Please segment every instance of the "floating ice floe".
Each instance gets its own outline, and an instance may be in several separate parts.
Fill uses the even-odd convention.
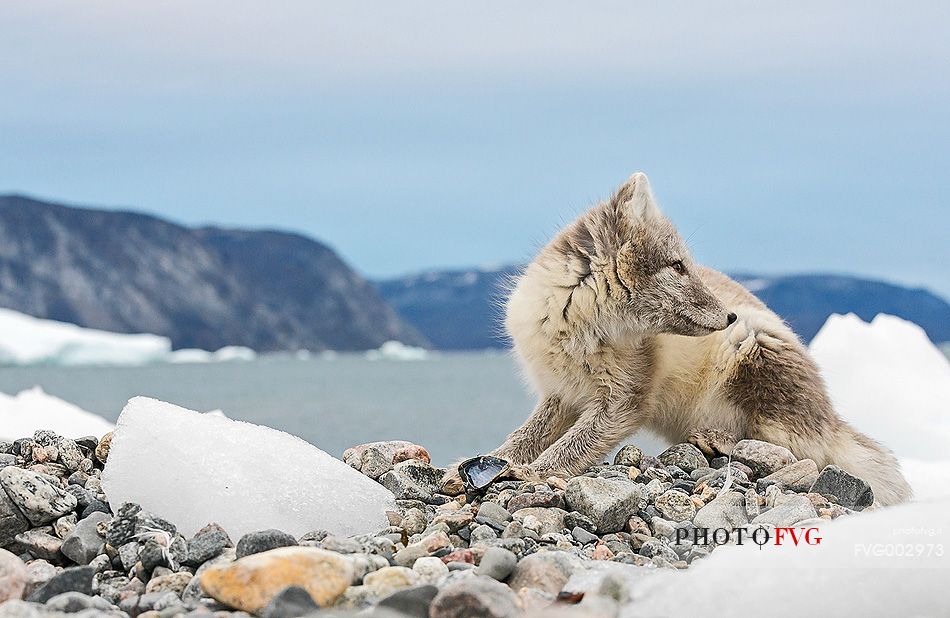
[[[196,412],[152,399],[137,396],[127,404],[116,424],[102,486],[114,506],[133,501],[173,522],[188,536],[210,522],[217,522],[235,538],[252,531],[276,528],[298,536],[320,528],[341,536],[374,532],[389,525],[385,512],[395,508],[393,495],[385,488],[319,449],[294,436],[267,427]]]
[[[214,352],[191,348],[172,351],[171,341],[166,337],[148,334],[124,334],[91,329],[64,322],[37,318],[8,309],[0,308],[0,365],[139,365],[162,362],[181,363],[198,363],[254,360],[257,352],[244,346],[226,346]]]
[[[424,360],[429,357],[429,353],[426,349],[407,345],[398,341],[392,340],[383,343],[381,347],[375,350],[370,350],[365,353],[366,358],[370,360]]]
[[[904,472],[915,491],[915,498],[923,499],[950,494],[950,455],[950,361],[932,344],[923,330],[915,324],[893,316],[880,314],[868,324],[853,314],[830,316],[811,344],[810,351],[820,367],[836,410],[849,423],[888,446],[902,460]]]
[[[113,429],[113,424],[98,415],[86,411],[77,406],[44,392],[40,387],[36,386],[12,396],[0,393],[0,439],[13,440],[33,435],[36,430],[52,430],[66,437],[75,438],[87,436],[101,437]]]
[[[168,355],[172,344],[168,338],[149,334],[123,334],[79,327],[73,324],[36,318],[8,309],[0,309],[0,364],[28,365],[33,364],[81,365],[90,364],[142,364],[162,360]]]
[[[257,356],[256,352],[249,348],[241,346],[226,346],[214,352],[193,348],[184,348],[170,352],[167,358],[167,362],[178,364],[203,363],[238,361],[253,361]]]

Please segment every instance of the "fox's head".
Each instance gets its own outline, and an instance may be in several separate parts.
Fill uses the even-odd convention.
[[[610,312],[641,332],[701,336],[724,329],[736,319],[704,284],[685,244],[674,227],[657,207],[646,174],[636,173],[608,200],[594,207],[574,223],[561,238],[561,250],[571,252],[589,262],[590,272],[596,282],[598,297],[604,297],[614,310]]]

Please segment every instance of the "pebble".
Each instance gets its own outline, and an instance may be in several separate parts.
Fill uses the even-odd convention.
[[[433,585],[423,585],[397,591],[379,601],[377,607],[397,612],[400,617],[417,618],[430,618],[429,607],[440,589]]]
[[[414,586],[419,583],[419,575],[412,569],[406,567],[396,566],[388,566],[366,575],[363,579],[363,584],[377,596],[386,596],[398,590]]]
[[[655,502],[655,507],[666,519],[678,522],[692,519],[696,513],[696,507],[693,503],[688,494],[675,489],[671,489],[658,497]]]
[[[633,467],[639,467],[643,456],[641,449],[634,445],[625,445],[616,453],[614,460],[614,465],[617,465]]]
[[[330,551],[311,547],[283,547],[246,556],[228,564],[209,568],[200,575],[200,585],[205,592],[216,600],[230,607],[252,613],[260,612],[284,588],[295,585],[304,588],[320,606],[330,605],[346,590],[352,579],[352,566],[344,556]]]
[[[437,551],[444,548],[448,548],[452,546],[451,542],[446,533],[440,531],[435,532],[412,544],[396,552],[394,556],[394,560],[397,565],[411,567],[416,559],[433,554]]]
[[[596,535],[579,526],[575,526],[571,532],[573,538],[583,545],[596,542],[600,538]]]
[[[509,510],[494,502],[486,501],[481,504],[477,510],[476,519],[479,523],[486,523],[490,521],[503,525],[511,520],[512,516]]]
[[[565,491],[565,501],[568,507],[581,513],[590,519],[600,533],[609,533],[623,530],[631,514],[636,512],[644,495],[643,486],[632,482],[610,479],[583,477],[576,477],[570,480]]]
[[[40,529],[32,529],[15,536],[15,541],[27,549],[30,553],[39,558],[47,560],[59,560],[61,555],[60,551],[63,544],[62,540]]]
[[[87,566],[80,566],[65,569],[55,575],[31,594],[26,600],[40,603],[44,603],[55,596],[67,592],[79,592],[90,596],[93,592],[93,577],[95,573],[94,568]]]
[[[520,494],[511,498],[507,505],[508,510],[513,511],[517,511],[526,508],[537,507],[552,508],[564,508],[564,499],[560,493],[548,491],[535,492]]]
[[[13,541],[14,537],[30,528],[30,523],[15,504],[0,487],[0,547],[6,546]]]
[[[540,551],[523,558],[518,562],[509,580],[509,584],[514,591],[524,587],[534,588],[556,595],[567,581],[576,569],[579,559],[563,551]]]
[[[276,594],[269,602],[261,612],[261,618],[294,618],[318,611],[320,607],[312,598],[307,590],[299,586],[288,586]]]
[[[729,530],[746,525],[749,521],[745,506],[745,496],[739,492],[729,491],[724,494],[715,498],[699,510],[693,520],[693,524],[698,528],[706,528],[711,530],[722,528]]]
[[[867,482],[850,474],[839,467],[834,465],[828,465],[820,473],[809,491],[815,493],[834,496],[838,504],[846,508],[859,511],[871,505],[874,500],[873,492]]]
[[[187,556],[183,563],[192,566],[198,566],[217,556],[227,547],[231,547],[232,543],[226,531],[220,525],[212,523],[199,530],[187,543]]]
[[[686,443],[682,443],[670,447],[657,457],[664,464],[668,466],[676,466],[687,473],[690,473],[697,469],[708,467],[708,462],[703,454],[696,446]]]
[[[49,478],[35,472],[12,466],[0,469],[0,485],[12,501],[33,525],[45,524],[73,511],[77,505],[77,499],[71,494],[63,491],[54,485]]]
[[[95,513],[78,522],[63,542],[61,550],[64,555],[78,565],[87,565],[101,552],[104,546],[104,538],[98,533],[99,525],[111,520],[111,516],[104,513]]]
[[[430,618],[465,618],[469,617],[494,618],[511,618],[519,613],[518,598],[511,588],[490,578],[478,577],[468,577],[449,584],[439,591],[433,599],[429,611]]]
[[[238,559],[251,555],[283,547],[290,547],[298,545],[295,537],[285,532],[274,529],[268,530],[259,531],[248,533],[239,539],[236,549],[236,554]]]
[[[22,598],[29,580],[29,576],[27,568],[24,564],[17,556],[6,550],[0,548],[0,604],[11,599],[18,599]]]
[[[761,492],[770,484],[777,484],[780,488],[790,490],[797,493],[809,491],[814,484],[818,477],[818,469],[816,463],[810,459],[803,459],[784,467],[760,479],[757,484],[757,488]]]
[[[499,581],[503,581],[509,577],[517,564],[518,560],[514,553],[508,550],[498,547],[490,547],[484,553],[478,566],[477,573]]]
[[[751,523],[756,524],[769,524],[779,527],[791,526],[801,521],[817,517],[817,513],[812,503],[807,497],[802,495],[793,494],[780,496],[776,500],[775,506],[755,517]]]
[[[733,450],[732,459],[746,465],[751,469],[754,477],[762,477],[767,476],[797,461],[789,449],[760,440],[746,439],[738,442]]]
[[[417,574],[420,583],[427,584],[437,584],[448,574],[449,570],[445,563],[440,558],[432,556],[427,556],[416,559],[411,569]]]
[[[96,458],[100,463],[104,464],[106,463],[111,445],[112,437],[112,431],[103,436],[97,445],[94,452]]]

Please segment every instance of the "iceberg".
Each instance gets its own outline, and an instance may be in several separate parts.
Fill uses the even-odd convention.
[[[931,342],[920,326],[893,316],[880,314],[868,324],[853,314],[830,316],[810,345],[810,351],[821,369],[836,409],[841,416],[864,432],[882,441],[899,456],[931,461],[947,459],[947,451],[950,444],[950,362]]]
[[[91,329],[68,323],[37,318],[8,309],[0,308],[0,365],[139,365],[162,362],[177,363],[203,363],[253,360],[258,356],[254,350],[241,346],[226,346],[214,352],[193,348],[172,350],[171,340],[166,337],[149,334],[124,334]]]
[[[170,352],[166,360],[171,363],[176,364],[203,363],[238,361],[251,361],[256,359],[257,355],[255,351],[249,348],[241,346],[226,346],[214,352],[193,348],[184,348]]]
[[[950,460],[947,455],[950,438],[950,361],[931,342],[923,330],[914,323],[881,313],[868,324],[853,314],[830,316],[810,345],[810,351],[821,369],[834,405],[840,415],[860,430],[881,441],[894,451],[901,462],[902,471],[914,490],[916,500],[926,500],[950,495]]]
[[[393,494],[377,483],[327,453],[294,436],[267,427],[208,414],[203,414],[149,398],[137,397],[129,401],[117,421],[102,484],[114,507],[130,501],[175,523],[182,533],[189,536],[208,523],[217,522],[236,538],[253,531],[277,528],[297,536],[321,528],[339,536],[377,532],[389,525],[386,510],[396,510]]]
[[[168,338],[149,334],[123,334],[85,328],[72,324],[32,317],[12,310],[0,308],[0,364],[28,365],[37,364],[84,365],[95,364],[142,364],[162,360],[171,352],[171,342]]]
[[[87,436],[101,437],[113,429],[113,424],[98,415],[86,411],[77,406],[44,392],[41,387],[37,386],[12,396],[0,393],[0,438],[8,441],[31,436],[38,430],[51,430],[61,435],[72,438]]]
[[[424,360],[429,357],[429,352],[423,348],[410,346],[395,340],[390,340],[382,344],[379,349],[367,351],[365,355],[368,360],[392,360],[407,361]]]

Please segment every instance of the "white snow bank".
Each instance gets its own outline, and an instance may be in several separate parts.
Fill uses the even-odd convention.
[[[37,386],[12,396],[0,393],[0,439],[11,440],[32,436],[36,431],[42,429],[51,430],[61,435],[72,438],[91,436],[101,437],[113,429],[113,425],[105,419],[54,396],[47,394]]]
[[[274,528],[299,536],[318,528],[340,535],[376,532],[389,525],[385,512],[395,509],[393,494],[377,483],[319,449],[294,436],[266,427],[196,412],[153,399],[138,397],[131,399],[118,419],[102,484],[113,506],[132,501],[176,524],[183,534],[190,535],[209,522],[219,522],[235,539],[251,531]]]
[[[37,318],[7,309],[0,308],[0,364],[12,364],[23,365],[52,363],[66,365],[97,364],[142,364],[164,359],[172,349],[169,338],[146,334],[122,334],[84,328],[72,324]]]
[[[423,360],[428,358],[429,354],[427,350],[419,347],[410,346],[398,341],[393,340],[383,343],[381,347],[376,350],[370,350],[365,353],[366,358],[370,360],[400,360],[404,361]]]
[[[166,360],[171,363],[181,364],[192,363],[204,363],[238,361],[253,361],[257,356],[256,352],[249,348],[241,346],[226,346],[214,352],[193,348],[187,348],[171,351]]]
[[[907,504],[825,523],[820,529],[821,542],[817,545],[766,545],[760,548],[755,543],[720,547],[709,557],[695,563],[686,571],[665,571],[642,581],[628,609],[620,614],[625,618],[713,615],[724,618],[746,618],[752,614],[772,617],[833,616],[877,617],[945,615],[947,610],[946,583],[950,574],[950,528],[947,524],[950,498],[937,502]]]
[[[918,499],[950,495],[950,361],[933,345],[921,327],[897,317],[881,314],[868,324],[853,314],[830,316],[811,344],[810,351],[822,370],[837,412],[860,430],[881,441],[894,451],[902,461],[902,468]]]

